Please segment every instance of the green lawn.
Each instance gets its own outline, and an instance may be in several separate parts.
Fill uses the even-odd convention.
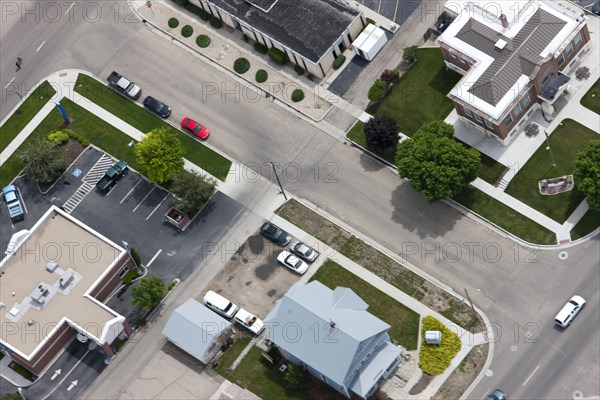
[[[583,217],[575,226],[571,231],[571,239],[574,240],[581,238],[592,232],[600,226],[600,211],[596,210],[590,209]]]
[[[56,93],[53,87],[46,81],[45,81],[37,87],[18,108],[13,114],[5,123],[1,128],[3,133],[0,136],[0,152],[2,152],[40,110]]]
[[[403,74],[387,96],[379,103],[372,106],[366,111],[370,114],[377,116],[387,115],[395,119],[401,132],[410,137],[424,123],[436,120],[442,120],[453,110],[453,102],[447,98],[447,94],[456,83],[461,79],[461,75],[451,70],[446,69],[441,52],[436,48],[428,48],[426,49],[418,49],[418,60],[408,71]]]
[[[480,152],[481,158],[481,164],[476,175],[492,185],[496,185],[507,168],[502,164],[496,161],[490,157]],[[387,161],[395,165],[396,152],[389,154],[384,154],[369,148],[366,142],[363,129],[365,124],[361,121],[357,121],[355,125],[348,132],[347,137],[354,142]],[[455,139],[464,145],[470,147],[466,144],[457,139]]]
[[[75,91],[129,124],[145,133],[157,128],[164,128],[174,133],[182,143],[186,153],[184,157],[190,161],[219,179],[224,181],[231,166],[231,161],[217,153],[188,135],[173,127],[161,119],[135,103],[121,96],[111,89],[94,79],[84,74],[79,74],[75,87]]]
[[[226,374],[230,372],[230,368],[233,363],[247,346],[250,342],[250,338],[243,338],[235,341],[234,344],[221,355],[218,360],[219,364],[215,369],[218,372],[222,374]]]
[[[368,311],[391,326],[389,333],[391,339],[397,342],[409,350],[416,349],[418,344],[419,326],[419,314],[413,311],[386,294],[345,269],[338,264],[328,259],[309,280],[316,280],[328,287],[334,289],[339,286],[350,288],[362,299],[369,305]]]
[[[549,140],[556,164],[553,168],[549,152],[546,148],[546,143],[542,144],[512,180],[507,188],[506,193],[520,200],[558,222],[563,223],[581,202],[584,197],[577,189],[577,182],[574,190],[561,194],[549,196],[540,195],[538,187],[538,181],[547,178],[552,178],[573,173],[573,163],[578,152],[582,151],[590,141],[600,139],[599,135],[595,132],[570,119],[564,119],[552,134]]]
[[[548,245],[557,243],[555,234],[549,230],[510,208],[503,203],[477,189],[469,186],[452,198],[464,206],[483,217],[509,232],[526,241],[533,244]]]
[[[598,114],[600,114],[600,79],[598,79],[581,100],[580,104]]]

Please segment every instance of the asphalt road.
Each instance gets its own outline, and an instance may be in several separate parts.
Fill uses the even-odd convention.
[[[0,62],[1,80],[6,83],[14,74],[13,58],[19,53],[24,57],[24,69],[18,73],[18,81],[30,85],[50,72],[66,67],[85,69],[102,77],[114,69],[137,81],[146,93],[160,98],[173,108],[173,122],[186,115],[194,116],[211,128],[212,134],[209,142],[235,159],[253,166],[265,175],[271,177],[267,161],[278,162],[284,175],[283,184],[287,190],[325,210],[397,254],[404,254],[409,261],[462,294],[467,287],[475,302],[504,332],[496,346],[490,376],[485,377],[472,396],[481,399],[490,388],[499,387],[522,398],[570,398],[575,389],[587,396],[598,395],[598,380],[591,369],[579,373],[575,365],[593,366],[598,357],[594,355],[594,345],[598,343],[598,261],[600,257],[598,238],[568,250],[568,259],[560,261],[557,250],[530,251],[442,204],[429,205],[394,173],[356,150],[332,138],[296,114],[262,99],[254,99],[232,75],[158,37],[139,24],[115,22],[107,9],[108,16],[95,23],[87,22],[74,11],[74,22],[7,24],[0,35],[3,43],[23,43],[21,50],[2,45]],[[588,306],[565,333],[555,331],[552,324],[553,316],[574,292],[589,299]],[[536,324],[539,343],[524,343],[523,335],[532,329],[528,322]],[[0,112],[3,117],[16,102],[15,95],[9,95]],[[547,376],[554,377],[539,387],[533,383]],[[560,363],[550,349],[562,349]],[[386,51],[400,54],[402,49],[389,47]],[[590,347],[574,353],[573,345]],[[205,95],[215,84],[218,94]],[[523,387],[524,379],[534,370],[531,380]],[[45,44],[39,52],[34,52],[43,40]]]

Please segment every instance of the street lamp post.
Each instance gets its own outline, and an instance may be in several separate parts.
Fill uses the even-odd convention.
[[[277,181],[280,188],[282,194],[283,194],[286,201],[288,200],[287,196],[283,188],[278,175],[277,171],[273,162],[269,162],[269,163],[272,167]]]
[[[25,396],[23,395],[22,391],[23,391],[22,387],[18,387],[17,390],[19,394],[23,400],[27,400]]]
[[[133,262],[136,268],[139,268],[136,261],[133,257],[131,253],[129,243],[125,241],[121,241],[123,245],[124,245],[129,256]]]
[[[551,158],[552,164],[553,167],[557,166],[556,165],[551,148],[549,140],[549,136],[546,130],[544,130],[544,132],[546,139],[546,143],[547,145],[546,150],[548,150]]]

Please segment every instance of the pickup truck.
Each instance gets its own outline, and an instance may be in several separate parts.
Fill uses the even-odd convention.
[[[141,96],[142,92],[141,88],[134,83],[135,82],[130,81],[118,73],[113,71],[107,79],[109,85],[115,88],[119,91],[131,98],[137,100]]]
[[[106,193],[112,189],[116,184],[128,171],[128,164],[124,161],[119,161],[109,168],[101,179],[97,182],[96,187],[101,191]]]
[[[18,221],[24,219],[24,215],[25,215],[18,191],[14,185],[9,185],[2,189],[2,194],[3,200],[8,211],[10,217],[13,222]]]

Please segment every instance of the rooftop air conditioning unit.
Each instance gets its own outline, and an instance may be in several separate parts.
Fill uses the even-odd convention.
[[[53,261],[49,261],[46,266],[46,270],[51,273],[53,273],[58,267],[58,263]]]
[[[507,44],[508,43],[504,40],[503,39],[499,39],[495,44],[496,45],[494,46],[500,50],[502,50]]]

